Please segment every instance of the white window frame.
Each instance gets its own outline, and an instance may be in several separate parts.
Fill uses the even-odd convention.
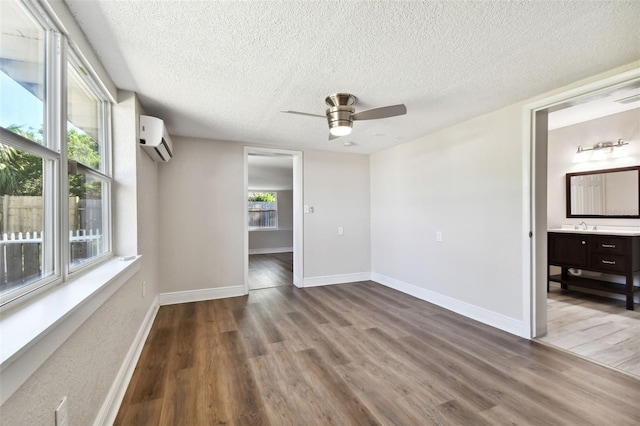
[[[0,296],[0,307],[4,310],[17,303],[21,303],[55,285],[69,280],[77,273],[87,270],[112,257],[112,156],[111,103],[109,96],[100,84],[98,76],[87,71],[91,69],[85,62],[73,42],[68,39],[41,5],[35,2],[18,0],[45,31],[45,51],[44,55],[45,89],[43,127],[45,144],[41,145],[0,127],[0,142],[36,156],[43,158],[43,238],[52,243],[42,244],[43,271],[51,269],[53,274]],[[89,175],[107,183],[102,189],[103,213],[104,252],[77,265],[70,265],[69,200],[67,140],[67,65],[79,67],[83,70],[80,74],[84,81],[101,102],[101,135],[102,139],[101,170],[82,169]],[[54,265],[48,266],[49,258]]]
[[[100,170],[96,170],[78,163],[78,167],[83,169],[85,174],[106,183],[102,189],[103,210],[102,215],[102,232],[105,239],[104,252],[99,255],[75,265],[71,265],[70,252],[71,245],[69,239],[70,232],[68,217],[63,218],[63,235],[67,238],[66,247],[62,252],[67,256],[62,263],[68,268],[65,272],[65,278],[75,272],[99,263],[112,256],[112,220],[112,174],[111,147],[112,143],[111,120],[111,103],[108,97],[97,83],[96,77],[92,77],[85,72],[87,68],[69,43],[69,53],[68,64],[78,68],[80,77],[84,80],[88,87],[100,100],[100,138],[103,142],[102,147]],[[67,130],[66,123],[68,118],[65,110],[64,121],[65,125],[64,146],[63,152],[65,159],[64,163],[68,165],[66,140]],[[61,211],[69,212],[69,196],[62,198],[67,205],[62,207]],[[65,193],[68,194],[68,174],[66,171],[64,181],[66,186]]]
[[[247,221],[248,231],[273,231],[279,229],[278,218],[278,196],[277,191],[269,190],[249,190],[247,193],[247,216],[250,211],[248,205],[249,204],[248,197],[250,193],[266,193],[273,194],[276,200],[275,203],[275,223],[274,227],[255,227],[249,226]]]

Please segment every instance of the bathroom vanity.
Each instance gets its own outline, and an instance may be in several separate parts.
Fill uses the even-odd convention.
[[[634,274],[640,273],[640,232],[624,232],[620,231],[559,229],[548,231],[548,281],[558,282],[564,290],[570,287],[588,288],[612,293],[623,294],[626,298],[626,307],[629,311],[634,309],[633,297],[635,292],[640,291],[640,287],[634,285]],[[624,284],[615,282],[581,276],[577,270],[583,271],[590,271],[624,277]],[[561,267],[561,273],[557,275],[550,275],[551,266]],[[570,273],[570,269],[576,270],[574,274]]]

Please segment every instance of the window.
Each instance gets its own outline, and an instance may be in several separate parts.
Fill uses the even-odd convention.
[[[67,141],[69,198],[70,262],[72,268],[109,250],[108,239],[104,239],[104,231],[109,229],[108,217],[109,213],[105,211],[109,206],[111,180],[109,174],[105,143],[108,139],[107,126],[105,121],[109,105],[107,101],[102,101],[83,75],[86,77],[86,71],[78,61],[73,58],[67,64]]]
[[[248,197],[248,223],[249,229],[277,229],[277,196],[275,192],[249,192]]]
[[[43,136],[45,88],[45,29],[16,1],[2,2],[2,16],[0,36],[0,83],[2,103],[0,108],[2,122],[2,126],[21,135],[40,144],[44,144]]]
[[[8,303],[45,285],[54,284],[65,280],[75,271],[108,256],[111,250],[110,233],[110,204],[111,182],[110,159],[110,103],[94,77],[87,70],[71,45],[35,3],[22,3],[16,0],[2,2],[2,29],[0,37],[0,306]]]

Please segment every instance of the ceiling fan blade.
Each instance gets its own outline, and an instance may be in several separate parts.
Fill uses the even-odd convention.
[[[285,110],[281,110],[281,112],[285,113],[301,115],[315,117],[326,118],[326,115],[322,115],[309,113],[295,111]]]
[[[397,104],[399,105],[394,105],[370,109],[352,114],[352,120],[367,120],[384,118],[407,114],[406,113],[407,111],[405,104]]]

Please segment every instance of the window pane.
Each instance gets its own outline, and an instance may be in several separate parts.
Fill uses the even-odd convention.
[[[43,159],[0,143],[0,295],[16,290],[52,274],[52,262],[43,258],[45,252],[43,235],[44,225],[43,172]]]
[[[100,118],[101,102],[84,81],[72,63],[68,63],[68,121],[67,125],[68,155],[69,159],[74,160],[86,166],[101,171],[102,142],[100,138]]]
[[[103,234],[105,214],[104,210],[106,205],[104,201],[108,192],[105,187],[109,184],[100,179],[86,174],[81,171],[82,166],[78,165],[78,172],[69,175],[69,195],[70,255],[70,265],[76,265],[101,254],[106,251],[106,242]]]
[[[248,195],[248,226],[251,228],[277,228],[277,201],[275,192],[250,192]]]
[[[45,32],[30,16],[18,2],[3,1],[0,21],[0,126],[20,134],[43,145],[44,95],[44,44]]]

